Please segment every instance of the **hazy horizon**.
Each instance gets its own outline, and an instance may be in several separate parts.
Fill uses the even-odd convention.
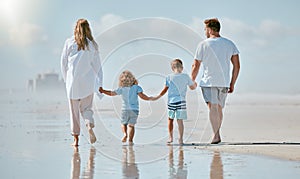
[[[116,77],[123,69],[128,68],[139,77],[144,85],[153,85],[158,87],[163,85],[163,76],[170,73],[169,61],[174,58],[181,58],[184,64],[185,72],[189,74],[195,51],[198,43],[205,38],[203,20],[212,17],[217,17],[221,23],[221,35],[230,39],[235,42],[240,52],[241,70],[236,86],[236,93],[259,93],[300,94],[300,84],[297,78],[300,74],[300,55],[297,50],[300,45],[300,21],[296,21],[300,15],[298,9],[300,2],[295,0],[284,2],[263,2],[256,0],[249,2],[234,0],[227,2],[219,1],[209,2],[209,6],[204,2],[196,1],[186,2],[160,1],[142,2],[135,0],[125,3],[112,0],[107,2],[97,1],[88,2],[89,9],[82,8],[82,1],[61,1],[57,0],[47,1],[29,0],[25,1],[17,0],[1,0],[0,5],[0,45],[1,61],[0,89],[25,89],[27,80],[36,78],[37,74],[54,71],[60,75],[60,57],[63,45],[66,39],[72,36],[75,23],[78,18],[86,18],[90,22],[94,37],[99,44],[104,74],[104,84],[106,88],[113,88],[116,81]],[[150,61],[147,66],[143,65]]]

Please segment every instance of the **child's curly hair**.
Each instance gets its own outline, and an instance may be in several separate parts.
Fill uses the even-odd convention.
[[[138,83],[138,82],[134,76],[130,71],[126,70],[122,72],[119,77],[119,86],[122,87],[131,87],[133,85],[137,85]]]

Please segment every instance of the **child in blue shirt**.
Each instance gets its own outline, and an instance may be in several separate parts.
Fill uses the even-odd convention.
[[[192,90],[196,89],[197,85],[187,74],[183,73],[182,74],[183,69],[183,65],[181,60],[180,59],[176,59],[171,62],[171,66],[172,70],[175,73],[170,74],[166,77],[166,81],[164,89],[161,92],[158,96],[153,99],[155,100],[163,96],[168,90],[168,116],[169,118],[168,123],[169,139],[166,143],[171,144],[173,141],[173,119],[177,119],[179,135],[179,137],[178,141],[181,146],[183,143],[183,135],[184,129],[183,120],[187,120],[186,103],[185,97],[186,99],[187,85]]]
[[[139,106],[138,97],[139,97],[144,100],[154,100],[154,98],[153,97],[149,97],[143,93],[143,89],[138,85],[138,82],[130,71],[125,70],[121,74],[119,78],[119,88],[113,91],[105,90],[101,87],[99,89],[100,92],[110,96],[122,95],[122,105],[121,122],[122,130],[124,135],[122,139],[122,142],[126,142],[128,137],[129,137],[129,145],[133,145],[133,141],[135,130],[134,125],[136,124],[139,112]],[[127,125],[129,129],[127,134]]]

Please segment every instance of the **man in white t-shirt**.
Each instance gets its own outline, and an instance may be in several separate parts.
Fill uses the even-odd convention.
[[[208,19],[204,21],[205,25],[205,29],[207,38],[201,42],[199,44],[196,51],[192,68],[191,77],[194,82],[197,76],[201,65],[203,66],[203,73],[199,84],[202,90],[203,97],[208,106],[209,110],[209,116],[213,130],[214,134],[211,143],[213,144],[217,144],[221,142],[221,137],[219,132],[222,122],[223,117],[223,113],[222,109],[224,108],[227,95],[227,93],[232,93],[239,73],[240,68],[239,57],[239,52],[237,48],[233,42],[227,39],[220,36],[219,32],[221,27],[219,22],[217,18],[213,19]],[[230,75],[230,63],[233,65],[232,71]]]

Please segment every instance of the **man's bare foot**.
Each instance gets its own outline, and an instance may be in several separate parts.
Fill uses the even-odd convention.
[[[124,135],[122,139],[122,142],[126,142],[127,140],[127,135]]]
[[[88,131],[89,131],[90,139],[91,144],[95,143],[97,139],[96,138],[96,137],[92,128],[89,128]]]
[[[221,141],[221,139],[213,141],[212,140],[211,144],[219,144]]]
[[[129,146],[133,146],[134,145],[133,141],[129,141],[128,144]]]
[[[213,138],[211,144],[217,144],[221,142],[221,138],[219,132],[217,132]]]

